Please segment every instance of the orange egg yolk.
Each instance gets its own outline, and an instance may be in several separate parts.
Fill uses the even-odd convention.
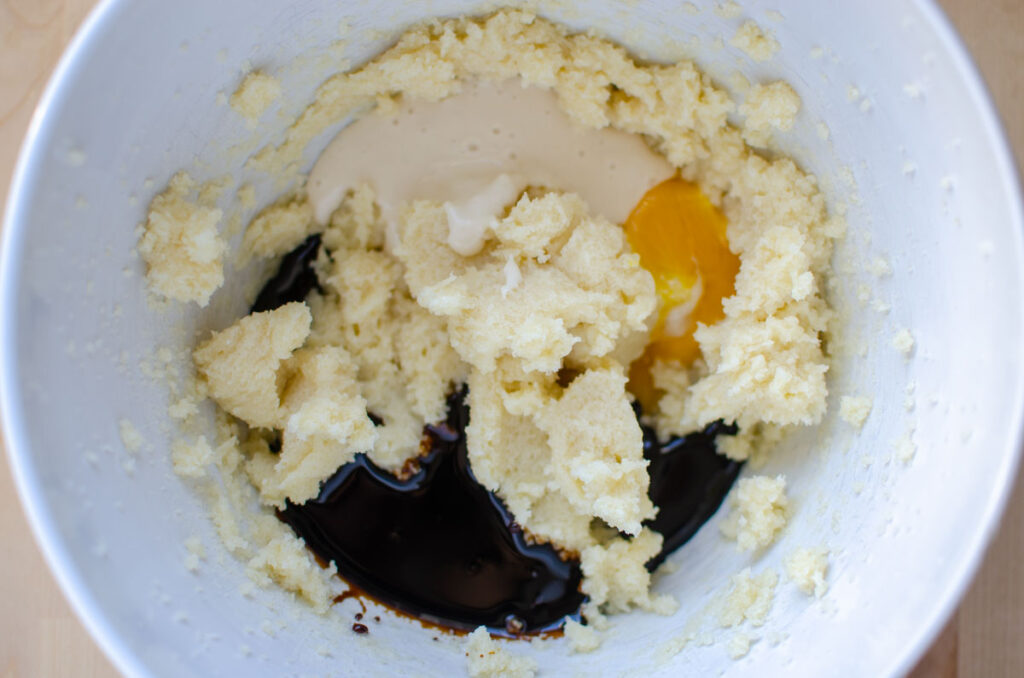
[[[660,395],[653,385],[649,370],[656,360],[688,365],[700,356],[700,348],[693,335],[698,323],[711,324],[723,318],[722,299],[734,294],[734,281],[740,265],[739,258],[730,251],[726,235],[727,221],[719,209],[713,205],[696,184],[674,177],[657,185],[646,193],[630,214],[624,226],[628,241],[640,258],[641,265],[652,274],[661,303],[661,309],[644,354],[631,366],[630,389],[648,411],[655,406]]]

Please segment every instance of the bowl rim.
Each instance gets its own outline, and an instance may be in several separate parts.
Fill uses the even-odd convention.
[[[42,153],[41,139],[55,105],[83,54],[90,48],[100,28],[112,19],[122,0],[99,0],[81,23],[59,59],[34,110],[20,148],[11,181],[0,236],[0,435],[22,509],[49,570],[78,619],[120,674],[131,677],[152,675],[139,656],[117,633],[107,612],[86,585],[80,573],[74,565],[65,542],[45,501],[34,464],[23,450],[21,440],[25,437],[20,424],[23,419],[20,402],[14,396],[13,375],[19,370],[14,351],[15,281],[20,270],[20,259],[13,254],[21,251],[26,208],[22,201],[25,186],[33,181],[33,168]]]
[[[24,452],[21,403],[14,397],[17,367],[14,351],[15,281],[20,270],[20,259],[13,254],[21,251],[27,206],[23,202],[24,188],[35,180],[34,168],[44,151],[43,136],[53,111],[78,63],[106,24],[116,20],[117,12],[128,0],[99,0],[78,28],[51,75],[35,109],[20,148],[11,183],[0,236],[0,432],[16,489],[27,521],[49,569],[81,623],[120,673],[129,677],[154,675],[136,651],[118,635],[106,610],[88,588],[68,552],[67,545],[45,501],[32,458]],[[980,514],[980,529],[972,535],[952,578],[937,597],[929,617],[909,635],[901,652],[892,657],[885,675],[900,676],[910,671],[936,638],[972,583],[997,531],[1015,485],[1024,452],[1024,374],[1016,388],[1016,419],[1011,423],[1016,449],[1004,456],[1004,463],[994,476],[993,491]],[[1011,216],[1011,233],[1016,233],[1017,260],[1024,262],[1024,195],[1011,146],[988,88],[965,44],[935,0],[911,0],[949,57],[967,90],[991,145]]]
[[[911,634],[901,658],[894,657],[889,675],[900,676],[908,674],[931,646],[960,604],[981,567],[1001,524],[1022,467],[1024,452],[1024,373],[1018,379],[1014,402],[1016,415],[1011,427],[1014,449],[1004,456],[1004,463],[995,476],[994,489],[981,515],[981,529],[974,534],[956,573],[942,593],[927,622],[918,626],[916,633]],[[950,57],[956,72],[966,87],[994,151],[994,158],[1009,202],[1010,232],[1014,236],[1018,262],[1024,263],[1024,192],[1008,136],[985,80],[962,38],[936,0],[913,0],[916,6]]]

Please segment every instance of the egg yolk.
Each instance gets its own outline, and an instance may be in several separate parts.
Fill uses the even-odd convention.
[[[639,256],[641,265],[652,274],[661,303],[661,310],[644,353],[630,368],[630,389],[646,409],[652,409],[660,396],[653,384],[650,369],[656,360],[688,365],[700,356],[700,348],[693,335],[698,323],[711,324],[723,318],[722,299],[734,294],[734,281],[740,265],[739,258],[730,251],[726,235],[727,221],[719,209],[713,205],[696,184],[676,177],[660,183],[647,192],[633,210],[624,225],[627,238],[632,248]]]

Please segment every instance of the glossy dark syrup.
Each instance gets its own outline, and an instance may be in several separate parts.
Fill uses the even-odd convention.
[[[324,483],[319,497],[302,505],[290,505],[280,514],[320,557],[335,562],[341,575],[370,595],[425,620],[469,629],[484,625],[514,634],[542,632],[578,611],[584,597],[579,591],[581,576],[578,563],[563,561],[550,545],[531,545],[501,501],[476,482],[468,465],[465,432],[469,414],[464,389],[450,398],[447,421],[427,427],[418,469],[404,481],[379,468],[362,454]]]
[[[714,441],[718,435],[734,435],[737,431],[736,425],[726,425],[719,421],[707,426],[704,430],[681,437],[674,437],[663,443],[659,442],[653,428],[642,424],[644,439],[644,456],[649,460],[648,473],[650,477],[649,496],[659,511],[655,519],[647,522],[648,526],[662,534],[664,538],[662,550],[646,565],[652,572],[671,553],[688,541],[718,509],[739,474],[742,464],[716,453]],[[639,406],[635,407],[640,418]]]
[[[319,252],[321,238],[318,233],[309,237],[295,249],[284,256],[277,272],[262,288],[252,306],[249,312],[260,312],[275,309],[287,303],[304,300],[313,289],[321,289],[313,265]]]
[[[513,636],[558,630],[567,616],[577,618],[585,598],[578,588],[582,578],[578,559],[561,557],[551,545],[532,544],[499,498],[476,482],[467,460],[465,431],[470,415],[464,388],[450,397],[447,421],[425,427],[420,457],[405,466],[399,477],[380,469],[362,454],[323,483],[318,497],[301,505],[289,504],[277,514],[302,538],[321,562],[333,561],[342,577],[372,598],[426,622],[457,630],[486,625],[495,633]],[[714,437],[734,434],[737,428],[716,422],[701,432],[660,443],[650,426],[642,425],[645,457],[649,460],[650,496],[660,512],[648,525],[665,536],[663,550],[647,564],[652,571],[674,550],[687,541],[719,507],[742,466],[715,453]],[[283,259],[277,273],[261,291],[251,310],[269,310],[289,302],[302,300],[319,285],[312,265],[320,248],[320,236],[312,236]],[[364,624],[355,624],[353,631],[366,633]]]

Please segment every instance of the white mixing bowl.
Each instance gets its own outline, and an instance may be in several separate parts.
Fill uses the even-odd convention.
[[[1008,495],[1020,450],[1024,396],[1022,305],[1024,256],[1019,188],[1004,137],[977,74],[947,21],[928,1],[751,2],[741,17],[726,17],[707,1],[696,14],[688,3],[579,0],[540,7],[546,15],[575,27],[596,27],[650,59],[693,57],[722,84],[737,68],[753,81],[784,78],[803,96],[804,110],[780,146],[820,178],[834,204],[846,202],[851,231],[835,257],[841,276],[834,298],[850,307],[838,330],[853,348],[835,361],[829,416],[820,429],[787,444],[764,471],[787,473],[796,512],[781,541],[753,562],[718,535],[717,518],[671,559],[679,568],[657,582],[683,603],[674,618],[637,614],[615,618],[609,640],[595,653],[573,656],[562,642],[512,645],[511,651],[534,654],[548,674],[889,676],[907,671],[951,612],[980,560]],[[232,281],[209,309],[154,311],[146,304],[141,263],[133,251],[148,200],[182,167],[202,178],[250,176],[242,167],[252,134],[228,107],[216,104],[218,90],[231,93],[247,63],[279,75],[287,92],[279,108],[292,114],[306,104],[316,84],[339,67],[338,52],[357,64],[386,47],[399,30],[427,17],[483,11],[478,3],[449,0],[410,2],[187,0],[160,3],[109,0],[93,13],[67,52],[43,97],[21,155],[6,216],[2,265],[2,423],[18,487],[48,561],[78,613],[119,668],[130,676],[457,675],[463,671],[462,642],[387,615],[366,637],[350,632],[351,614],[320,617],[278,589],[240,595],[244,570],[217,543],[201,502],[170,470],[166,388],[138,371],[159,345],[181,352],[193,341],[193,330],[224,325],[244,311],[244,281]],[[700,612],[741,566],[776,568],[795,547],[823,545],[832,550],[829,595],[814,602],[782,582],[768,623],[746,658],[732,662],[722,642],[666,653],[668,642],[701,621]],[[745,16],[775,33],[782,48],[771,62],[754,63],[727,42]],[[859,436],[835,415],[842,394],[870,394],[875,407]],[[183,539],[198,533],[208,552],[198,575],[185,570]],[[136,456],[126,453],[117,433],[122,417],[134,423],[148,442]],[[893,333],[910,327],[918,344],[909,362],[889,345]],[[907,464],[893,458],[891,444],[911,431],[918,453]],[[279,139],[287,116],[269,115],[260,135]],[[876,278],[869,273],[876,256],[891,262],[892,275]],[[277,195],[266,179],[256,184],[260,204]],[[345,47],[331,49],[343,20],[348,25]],[[855,296],[864,283],[874,299],[861,307]],[[306,168],[327,141],[309,149]]]

